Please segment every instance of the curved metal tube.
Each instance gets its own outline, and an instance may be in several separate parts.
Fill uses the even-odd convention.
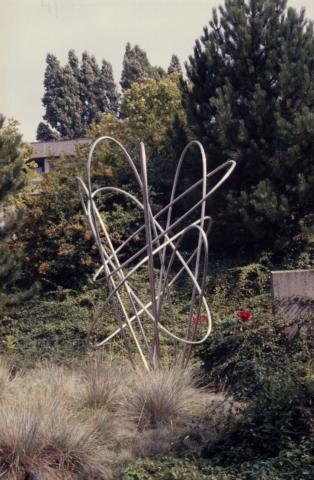
[[[140,156],[141,172],[137,170],[135,163],[123,145],[113,137],[105,136],[97,139],[90,148],[87,163],[87,184],[78,176],[77,183],[83,210],[86,215],[100,255],[101,265],[93,276],[94,281],[106,281],[109,285],[109,293],[93,323],[93,326],[109,304],[113,302],[115,314],[120,327],[95,346],[99,347],[107,343],[118,334],[121,334],[131,361],[133,361],[129,340],[131,336],[142,362],[147,370],[158,367],[160,359],[160,342],[159,333],[163,332],[174,341],[175,357],[177,353],[177,345],[181,343],[184,347],[182,354],[182,365],[186,366],[189,359],[192,346],[202,344],[211,333],[212,325],[210,310],[205,297],[208,262],[208,234],[212,225],[212,219],[205,214],[207,200],[230,176],[236,165],[234,161],[230,160],[207,173],[207,162],[204,149],[200,142],[192,141],[185,147],[180,157],[176,170],[169,203],[154,215],[150,206],[145,149],[144,144],[140,144]],[[93,190],[91,173],[93,156],[99,142],[112,142],[121,150],[137,182],[142,196],[141,200],[126,190],[117,187],[105,186]],[[143,225],[134,232],[117,249],[113,245],[104,220],[96,204],[97,197],[108,193],[122,195],[132,201],[143,213]],[[165,298],[167,298],[171,316],[172,328],[176,331],[177,322],[172,307],[172,295],[170,290],[176,281],[185,272],[192,283],[191,299],[185,336],[181,337],[162,324],[161,317]],[[202,178],[176,196],[182,165],[188,152],[195,145],[200,153],[202,168]],[[150,301],[145,303],[139,298],[130,282],[134,273],[143,266],[147,267],[149,283]],[[201,185],[201,198],[187,211],[172,222],[173,208],[181,199]],[[142,231],[145,231],[146,245],[120,264],[119,255],[132,239]],[[197,232],[197,246],[186,261],[180,252],[180,246],[184,237],[193,230]],[[197,340],[198,325],[202,307],[205,311],[207,322],[206,333]],[[182,222],[200,207],[200,215],[199,219],[182,228]],[[207,180],[225,169],[223,176],[207,192]],[[153,333],[149,335],[145,328],[144,315],[153,323]],[[179,263],[179,270],[171,276],[171,271],[176,259]],[[157,279],[155,263],[155,255],[158,255],[160,265]],[[142,341],[133,327],[134,320],[139,325]],[[165,228],[157,220],[162,214],[166,215]],[[127,293],[128,308],[124,303],[121,293],[122,289]],[[141,343],[143,343],[148,356],[144,354]],[[136,260],[132,269],[128,267]],[[195,261],[193,269],[189,266]],[[166,252],[170,248],[170,257]],[[124,333],[129,330],[129,337]],[[208,226],[205,231],[205,225],[208,221]],[[174,231],[180,225],[179,231]]]

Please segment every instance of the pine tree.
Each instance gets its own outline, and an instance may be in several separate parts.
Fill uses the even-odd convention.
[[[203,36],[196,43],[193,56],[188,60],[187,71],[192,87],[188,92],[190,120],[196,134],[203,142],[210,153],[211,163],[219,164],[229,158],[236,159],[238,166],[231,180],[226,187],[229,193],[226,201],[224,189],[215,206],[225,222],[221,237],[222,246],[254,245],[258,249],[274,249],[280,253],[291,244],[291,240],[302,237],[302,225],[309,225],[313,220],[313,196],[309,193],[314,184],[313,156],[313,111],[314,95],[313,76],[314,70],[313,57],[314,49],[312,25],[306,21],[303,10],[299,15],[294,9],[286,9],[286,0],[226,0],[225,7],[219,7],[219,16],[214,9],[210,29],[205,26]]]
[[[138,81],[144,78],[153,78],[157,80],[162,78],[166,74],[161,67],[152,67],[148,59],[146,52],[137,45],[136,44],[133,48],[130,43],[127,43],[125,52],[123,60],[123,67],[120,84],[123,90],[129,89],[133,83]]]
[[[101,88],[100,103],[100,108],[101,112],[106,113],[111,113],[117,115],[119,108],[119,94],[113,76],[113,72],[111,64],[105,60],[103,60],[100,75],[100,84]]]
[[[175,72],[179,72],[181,75],[182,73],[182,68],[180,62],[180,61],[177,55],[173,54],[167,71],[168,75],[173,73]]]
[[[26,172],[25,157],[21,150],[22,145],[20,136],[17,131],[16,122],[11,121],[6,127],[4,124],[4,117],[0,114],[0,205],[1,209],[0,230],[0,303],[16,303],[23,298],[24,294],[29,292],[21,293],[16,287],[22,275],[21,264],[21,256],[10,249],[9,242],[11,236],[17,232],[21,219],[21,210],[14,207],[14,203],[11,198],[25,186],[26,180]]]

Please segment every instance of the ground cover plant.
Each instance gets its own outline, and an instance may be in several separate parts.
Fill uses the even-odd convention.
[[[123,480],[175,479],[242,480],[252,480],[256,478],[281,480],[306,479],[312,478],[314,471],[313,453],[314,419],[312,358],[312,334],[301,329],[296,335],[301,337],[292,341],[294,345],[284,346],[274,337],[266,345],[260,344],[261,330],[260,326],[254,330],[259,341],[257,346],[252,332],[246,340],[247,332],[239,332],[244,345],[238,356],[230,341],[230,332],[220,332],[220,338],[212,339],[213,349],[208,348],[205,371],[207,380],[224,392],[223,401],[218,409],[216,405],[212,416],[199,419],[184,437],[179,440],[165,458],[139,460],[125,468],[122,476]],[[229,345],[230,365],[226,358]],[[231,409],[223,410],[230,400]],[[211,369],[210,359],[212,355],[214,361]],[[266,336],[269,326],[266,322],[265,328]],[[286,343],[291,342],[286,336]],[[268,352],[271,357],[268,362]]]

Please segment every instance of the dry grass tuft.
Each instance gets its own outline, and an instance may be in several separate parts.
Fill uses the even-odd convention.
[[[123,370],[120,365],[109,360],[105,361],[100,357],[96,357],[95,359],[89,361],[83,370],[83,385],[81,402],[83,407],[94,409],[106,407],[109,410],[116,410],[118,405],[121,394],[121,390],[123,386],[125,372],[130,370],[128,368]]]
[[[201,412],[199,416],[195,417],[192,423],[185,428],[176,440],[174,447],[175,452],[180,455],[187,451],[197,453],[201,445],[205,445],[214,440],[220,437],[222,432],[227,429],[230,430],[234,424],[238,421],[244,410],[246,405],[237,401],[231,396],[221,393],[217,394],[208,392],[207,397],[206,408]]]
[[[69,479],[73,478],[106,480],[112,478],[111,467],[111,457],[107,450],[103,440],[92,425],[85,423],[81,423],[74,417],[68,414],[56,399],[48,400],[46,395],[36,398],[31,395],[30,397],[18,396],[13,400],[3,402],[0,408],[0,476],[15,479],[22,479],[31,478],[35,480]]]
[[[11,377],[9,368],[0,359],[0,386],[1,390],[0,415],[0,478],[15,480],[88,480],[103,480],[112,478],[123,464],[135,458],[169,453],[174,444],[180,436],[208,407],[208,395],[198,387],[191,371],[178,368],[166,369],[147,372],[140,369],[134,371],[128,366],[97,358],[90,361],[77,371],[47,364]]]
[[[195,415],[199,415],[206,406],[206,396],[203,390],[197,388],[197,382],[193,375],[191,370],[187,369],[183,370],[177,367],[176,368],[157,370],[149,372],[137,370],[134,374],[133,381],[126,388],[124,393],[123,408],[125,414],[129,421],[136,425],[138,431],[142,431],[146,429],[154,429],[164,427],[171,429],[178,425],[188,423]]]
[[[7,393],[7,392],[10,382],[11,373],[10,368],[6,360],[0,357],[0,402],[4,398]]]
[[[32,395],[36,397],[39,394],[42,399],[45,395],[48,400],[52,397],[58,399],[59,403],[72,410],[78,408],[81,403],[82,380],[79,373],[75,372],[63,367],[49,364],[44,364],[26,372],[15,379],[14,385],[17,390],[24,393],[25,396]]]

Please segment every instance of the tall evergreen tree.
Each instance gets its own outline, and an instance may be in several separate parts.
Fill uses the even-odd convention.
[[[45,92],[43,99],[43,104],[46,110],[44,117],[48,124],[59,133],[62,138],[76,138],[82,134],[82,129],[81,112],[82,108],[79,93],[80,89],[79,84],[73,73],[72,69],[68,65],[63,68],[55,56],[51,54],[47,54],[47,65],[45,73],[45,78],[44,82]]]
[[[226,187],[228,192],[227,202],[223,195],[217,203],[217,208],[225,222],[221,240],[224,246],[229,242],[229,246],[252,244],[259,249],[274,249],[281,252],[291,244],[291,239],[301,239],[313,223],[314,197],[310,192],[314,185],[313,143],[314,139],[313,121],[314,91],[313,77],[314,71],[313,56],[314,52],[313,27],[305,18],[303,11],[299,14],[291,8],[286,10],[286,0],[226,0],[225,6],[219,8],[219,16],[214,9],[210,29],[205,26],[203,36],[197,42],[187,67],[188,75],[193,87],[188,92],[190,118],[196,134],[205,144],[211,155],[211,162],[220,163],[229,158],[237,159],[238,166],[231,180]]]
[[[111,64],[105,60],[103,60],[100,75],[101,96],[100,97],[100,108],[101,112],[107,113],[111,113],[117,115],[119,108],[119,94],[113,76],[113,72]]]
[[[72,49],[70,49],[68,53],[68,64],[71,69],[74,76],[79,83],[80,77],[80,69],[79,60],[74,50]]]
[[[171,74],[175,72],[180,72],[178,73],[182,74],[182,69],[179,58],[178,57],[176,54],[173,54],[167,71],[168,74]]]
[[[102,94],[100,82],[100,71],[94,56],[90,56],[87,52],[83,52],[79,75],[80,81],[80,97],[82,105],[82,119],[84,127],[90,125],[92,121],[100,119],[101,111],[99,107],[99,98]]]
[[[110,64],[104,60],[100,69],[94,56],[90,56],[86,51],[82,55],[82,61],[80,62],[74,51],[70,50],[68,54],[68,63],[63,67],[54,55],[48,54],[44,83],[45,92],[43,99],[43,104],[45,108],[44,122],[40,122],[37,131],[37,139],[46,141],[59,138],[72,139],[84,135],[86,128],[94,121],[99,121],[102,113],[108,113],[117,114],[119,106],[119,95],[113,77],[112,68]]]
[[[40,122],[37,128],[36,135],[36,140],[41,141],[49,141],[56,140],[59,138],[57,132],[53,131],[48,124],[44,123],[45,122]]]
[[[0,303],[16,303],[24,296],[16,287],[17,283],[20,279],[22,275],[20,255],[10,249],[9,242],[11,235],[17,232],[21,219],[21,210],[14,208],[14,203],[11,198],[25,186],[26,180],[26,160],[25,156],[21,151],[21,137],[17,131],[16,122],[10,122],[6,127],[4,124],[4,117],[0,114],[0,205],[1,209],[0,230]]]
[[[133,48],[130,43],[127,43],[123,60],[123,67],[120,84],[123,90],[129,89],[133,83],[140,80],[144,78],[149,78],[160,79],[166,74],[161,67],[152,67],[148,59],[146,52],[137,45],[136,44]]]

